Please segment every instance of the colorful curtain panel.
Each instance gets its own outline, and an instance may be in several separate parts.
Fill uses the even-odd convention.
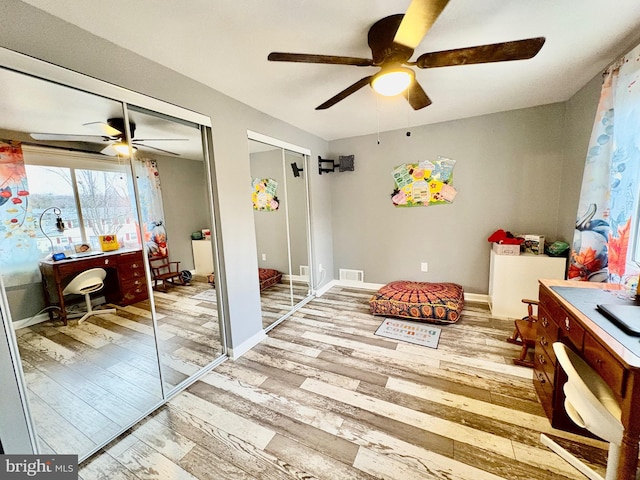
[[[159,174],[156,161],[151,159],[135,158],[133,161],[138,184],[138,188],[140,203],[144,244],[148,255],[153,256],[166,256],[168,252],[166,231],[164,225],[164,215]]]
[[[630,288],[637,283],[638,267],[633,260],[630,236],[637,222],[640,156],[640,45],[620,59],[605,72],[601,94],[587,155],[568,274],[569,279],[627,284]]]
[[[10,286],[25,284],[39,281],[39,272],[32,259],[40,257],[37,246],[36,233],[37,226],[29,202],[29,191],[22,150],[20,144],[11,144],[0,141],[0,267],[5,285]]]

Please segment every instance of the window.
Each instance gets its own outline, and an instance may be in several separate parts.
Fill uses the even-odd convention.
[[[34,218],[40,222],[41,228],[36,230],[38,251],[45,255],[53,251],[72,251],[75,245],[88,242],[94,250],[100,250],[99,235],[116,234],[120,243],[127,247],[140,247],[137,219],[134,202],[133,188],[128,166],[109,159],[94,159],[88,154],[61,154],[57,152],[26,147],[24,152],[25,166],[29,188],[31,206]],[[51,206],[60,210],[65,229],[61,233],[56,226],[56,216]],[[83,168],[77,168],[81,162]]]

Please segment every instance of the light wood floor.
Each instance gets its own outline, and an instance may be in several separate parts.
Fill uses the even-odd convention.
[[[385,339],[372,335],[382,319],[369,315],[367,302],[372,292],[348,288],[333,288],[321,298],[314,299],[282,324],[273,329],[262,343],[236,361],[227,361],[80,466],[83,480],[112,479],[403,479],[483,480],[488,479],[570,479],[585,478],[540,443],[539,436],[543,431],[603,471],[606,456],[603,443],[552,430],[536,398],[531,379],[532,370],[510,363],[519,350],[503,340],[512,332],[512,322],[492,318],[484,305],[468,304],[458,324],[443,326],[438,350]]]

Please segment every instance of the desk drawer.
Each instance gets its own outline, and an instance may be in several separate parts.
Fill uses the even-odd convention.
[[[539,290],[539,306],[545,309],[550,317],[555,319],[559,321],[566,313],[565,311],[555,299],[551,297],[549,293],[545,289],[541,288]]]
[[[135,261],[133,262],[119,265],[118,268],[120,278],[123,282],[129,280],[145,277],[145,272],[144,267],[141,261]]]
[[[148,296],[146,279],[141,278],[131,280],[122,282],[121,288],[122,296],[122,305],[128,305],[140,301],[145,300]]]
[[[543,371],[549,381],[552,385],[554,384],[555,368],[555,359],[550,358],[549,351],[554,351],[551,349],[548,350],[544,348],[539,344],[536,344],[535,350],[534,367],[536,371]]]
[[[606,350],[594,339],[590,335],[586,335],[584,339],[583,357],[588,364],[599,374],[617,395],[623,398],[625,394],[626,376],[627,372],[623,366]]]
[[[582,350],[585,333],[584,328],[575,319],[565,312],[563,316],[557,318],[560,330],[561,337],[567,337],[577,350]]]
[[[549,419],[553,418],[553,398],[554,390],[553,383],[550,382],[543,370],[538,369],[539,365],[534,364],[533,382],[541,404]]]
[[[552,347],[554,342],[558,341],[559,335],[559,328],[547,310],[540,304],[538,314],[538,325],[536,342],[544,347],[552,361],[555,365],[556,359]]]

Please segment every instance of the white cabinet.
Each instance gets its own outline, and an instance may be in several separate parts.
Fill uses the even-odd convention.
[[[499,255],[491,250],[489,289],[489,304],[493,315],[500,317],[521,318],[527,315],[527,306],[520,301],[524,298],[533,299],[538,299],[538,279],[564,279],[566,264],[565,258],[542,255],[525,254],[517,256]]]
[[[192,240],[192,246],[195,270],[195,273],[199,275],[208,275],[214,272],[212,247],[211,240],[206,240]]]

